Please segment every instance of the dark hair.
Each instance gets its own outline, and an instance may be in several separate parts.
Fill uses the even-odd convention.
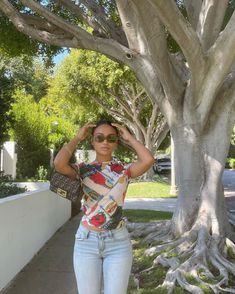
[[[115,128],[115,130],[118,135],[118,129],[110,123],[112,123],[112,122],[108,120],[102,119],[100,120],[95,123],[96,125],[93,129],[92,127],[91,135],[93,135],[96,128],[102,125],[108,125],[112,127],[114,130]]]
[[[114,128],[118,136],[119,134],[118,128],[112,125],[112,121],[105,119],[101,119],[95,123],[96,125],[93,129],[92,127],[91,134],[92,137],[96,128],[102,125],[109,125],[113,128]],[[118,142],[118,147],[119,145],[118,149],[119,148],[121,144],[122,147],[125,147],[129,149],[133,152],[135,152],[135,149],[129,145],[123,140],[119,137]],[[94,149],[92,145],[90,143],[90,148]],[[128,130],[129,132],[129,129],[126,125],[126,127]]]

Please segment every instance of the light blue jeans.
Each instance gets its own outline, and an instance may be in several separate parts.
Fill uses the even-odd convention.
[[[130,236],[125,224],[119,229],[108,230],[104,232],[98,232],[89,230],[80,223],[79,227],[75,235],[75,240],[73,256],[73,263],[77,284],[79,294],[100,294],[103,286],[104,294],[126,294],[132,265],[133,257],[132,245],[131,243]]]

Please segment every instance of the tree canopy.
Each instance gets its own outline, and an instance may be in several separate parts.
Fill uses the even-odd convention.
[[[61,63],[56,72],[50,91],[75,105],[83,106],[89,114],[92,120],[92,113],[100,114],[105,112],[121,123],[125,123],[141,142],[153,151],[159,146],[169,130],[165,120],[160,112],[160,110],[155,101],[150,99],[141,85],[138,81],[133,73],[127,66],[119,64],[96,52],[90,52],[83,50],[72,50],[69,56]]]
[[[11,58],[1,53],[0,68],[0,100],[1,122],[0,129],[1,127],[0,138],[0,145],[9,138],[8,133],[9,129],[13,123],[13,119],[10,114],[9,111],[14,100],[13,96],[15,89],[20,88],[24,89],[25,92],[29,94],[33,94],[35,101],[44,95],[45,95],[47,84],[46,78],[47,76],[47,70],[44,68],[40,68],[41,64],[37,61],[33,62],[33,58],[23,55],[20,57]]]

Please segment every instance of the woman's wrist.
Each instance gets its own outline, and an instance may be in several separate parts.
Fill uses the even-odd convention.
[[[127,143],[131,145],[132,146],[137,142],[139,142],[135,137],[131,136],[127,141]]]
[[[82,137],[81,139],[77,134],[75,137],[76,141],[77,139],[77,144],[81,142],[82,141]]]

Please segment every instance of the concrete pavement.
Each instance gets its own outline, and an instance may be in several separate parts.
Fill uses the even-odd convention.
[[[127,198],[124,205],[124,209],[146,209],[160,211],[171,211],[173,212],[178,198]],[[230,210],[235,211],[235,190],[233,191],[225,191],[225,199],[227,207]]]
[[[161,211],[174,211],[177,199],[175,198],[130,198],[126,198],[124,206],[124,209],[141,209]]]

